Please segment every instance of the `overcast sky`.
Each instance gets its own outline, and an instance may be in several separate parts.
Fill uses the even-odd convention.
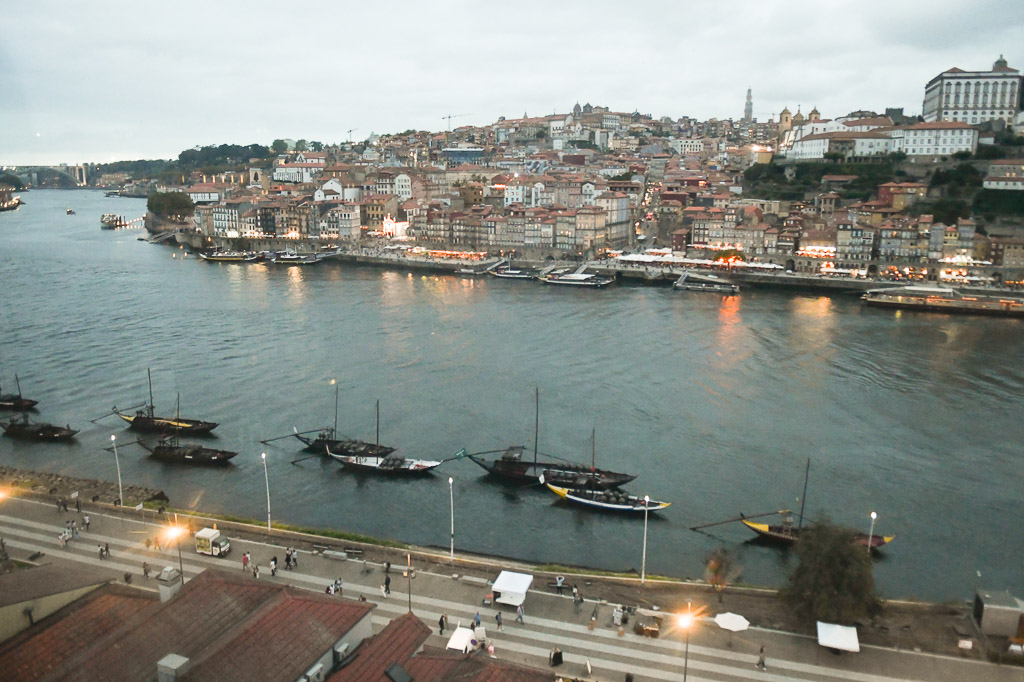
[[[753,88],[755,116],[763,121],[786,106],[807,112],[816,105],[826,119],[858,109],[881,111],[889,105],[920,114],[925,82],[950,67],[985,71],[1002,52],[1012,67],[1024,70],[1024,3],[1020,0],[899,0],[850,2],[774,0],[720,2],[528,1],[291,2],[73,2],[0,0],[0,165],[96,162],[144,158],[176,158],[180,151],[197,145],[271,143],[276,137],[337,142],[378,134],[409,129],[445,130],[444,116],[453,113],[452,126],[489,124],[499,118],[567,112],[577,101],[661,116],[742,117],[746,87]]]

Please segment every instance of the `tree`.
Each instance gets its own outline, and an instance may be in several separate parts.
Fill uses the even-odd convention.
[[[304,139],[298,139],[295,144],[294,150],[298,152],[307,151],[307,141]]]
[[[282,139],[275,139],[272,143],[271,147],[271,151],[276,154],[280,154],[287,151],[287,146],[286,142]]]
[[[725,548],[716,548],[705,560],[706,567],[705,574],[705,581],[714,588],[718,594],[718,600],[721,604],[723,600],[722,594],[726,586],[738,580],[742,572],[742,567],[735,563],[732,557]]]
[[[855,542],[856,530],[834,525],[828,518],[817,522],[802,532],[797,549],[799,564],[790,576],[788,584],[781,592],[781,596],[795,611],[798,616],[810,622],[817,621],[851,625],[856,621],[875,614],[880,607],[876,597],[871,559],[866,546]]]
[[[895,151],[888,154],[889,158],[892,162],[896,162],[896,163],[904,161],[907,159],[907,154],[902,151]]]
[[[308,146],[311,151],[317,152],[321,152],[324,147],[323,143],[318,141],[311,141]]]
[[[147,202],[147,208],[150,213],[167,218],[180,218],[191,216],[194,212],[194,205],[190,197],[182,192],[154,192],[149,195]]]
[[[960,160],[961,161],[969,159],[971,156],[971,152],[966,150],[962,150],[952,154],[952,158],[956,160]]]

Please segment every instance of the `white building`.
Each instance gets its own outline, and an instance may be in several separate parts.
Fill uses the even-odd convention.
[[[926,122],[939,121],[959,121],[976,124],[992,120],[1002,120],[1011,125],[1020,110],[1022,77],[1019,71],[1009,67],[1001,55],[990,71],[965,71],[955,67],[938,75],[926,84],[923,106],[923,116]]]
[[[356,204],[340,204],[327,211],[321,218],[319,226],[321,239],[337,238],[358,241],[361,229],[360,214],[360,207]]]
[[[910,157],[933,156],[945,156],[964,151],[972,153],[977,149],[978,131],[962,121],[933,121],[893,128],[888,132],[893,139],[893,151],[902,151]]]

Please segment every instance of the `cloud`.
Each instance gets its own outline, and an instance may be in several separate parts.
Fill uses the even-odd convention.
[[[409,129],[443,130],[447,114],[463,114],[452,125],[487,124],[502,116],[566,111],[577,101],[661,116],[740,117],[747,87],[753,88],[755,114],[762,120],[786,107],[819,108],[826,118],[855,110],[902,106],[909,113],[919,112],[925,82],[950,66],[982,70],[1003,53],[1013,67],[1024,67],[1024,4],[1015,0],[933,1],[926,6],[906,0],[844,4],[805,0],[697,4],[655,0],[635,6],[612,1],[484,3],[464,1],[323,4],[303,0],[287,4],[186,1],[153,5],[128,2],[61,3],[43,0],[9,6],[0,33],[0,121],[0,163],[77,161],[121,155],[169,158],[197,144],[269,142],[276,137],[345,141],[348,128],[359,128],[355,136]]]

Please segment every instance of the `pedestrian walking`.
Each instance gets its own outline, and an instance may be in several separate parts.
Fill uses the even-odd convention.
[[[83,525],[85,530],[88,531],[90,526],[91,521],[90,517],[87,513],[83,519]]]
[[[159,542],[159,537],[155,536],[153,540],[153,547],[155,551],[161,551],[161,548]]]
[[[253,562],[252,567],[252,574],[255,579],[259,579],[259,566]]]
[[[442,614],[439,618],[438,624],[439,626],[439,634],[442,635],[444,634],[446,623],[446,614]]]
[[[104,558],[104,548],[102,545],[98,545],[99,560],[103,560]]]
[[[111,557],[110,556],[110,550],[109,543],[105,543],[104,551],[107,558]]]
[[[270,562],[270,568],[272,577],[276,576],[277,562],[277,556],[273,556]]]
[[[62,498],[61,505],[63,513],[64,512],[68,512],[68,508],[67,501]]]
[[[152,543],[151,539],[148,536],[145,540],[145,546],[147,550],[147,551],[151,549]]]
[[[57,497],[56,504],[56,509],[59,514],[61,511],[61,499]]]
[[[516,621],[521,624],[525,624],[524,621],[524,610],[521,604],[517,606],[516,615]]]
[[[764,644],[760,648],[758,660],[754,667],[763,671],[767,671],[765,651]]]
[[[496,613],[495,617],[498,631],[503,631],[503,619],[502,614],[500,611]]]
[[[80,535],[78,530],[77,521],[72,519],[71,524],[72,537],[77,539]]]
[[[298,550],[293,548],[292,553],[292,567],[293,569],[297,569],[298,565],[297,561],[298,557]]]
[[[343,580],[340,576],[333,583],[335,591],[339,595],[343,595]]]
[[[389,561],[386,561],[384,567],[384,571],[386,575],[390,572],[391,565]]]
[[[390,588],[391,580],[390,575],[386,575],[384,583],[385,593],[385,597],[389,596],[391,592]]]
[[[65,523],[65,530],[66,534],[71,535],[71,522],[72,521],[68,520]]]
[[[561,595],[563,594],[563,590],[565,578],[561,575],[556,576],[556,588],[557,594]]]
[[[475,627],[479,628],[481,625],[481,617],[479,611],[477,611],[474,617],[474,619]]]
[[[333,582],[328,584],[325,590],[325,593],[329,595],[333,595],[334,593],[334,584]]]
[[[75,500],[75,504],[76,510],[77,513],[81,513],[81,505],[80,498],[76,496]]]
[[[249,561],[249,553],[243,553],[241,560],[242,564],[242,570],[244,571],[248,569]]]
[[[285,552],[285,566],[286,570],[291,570],[291,558],[292,552],[291,548],[287,548]]]
[[[150,566],[147,562],[143,562],[142,566],[143,574],[145,579],[149,579],[151,570]]]

